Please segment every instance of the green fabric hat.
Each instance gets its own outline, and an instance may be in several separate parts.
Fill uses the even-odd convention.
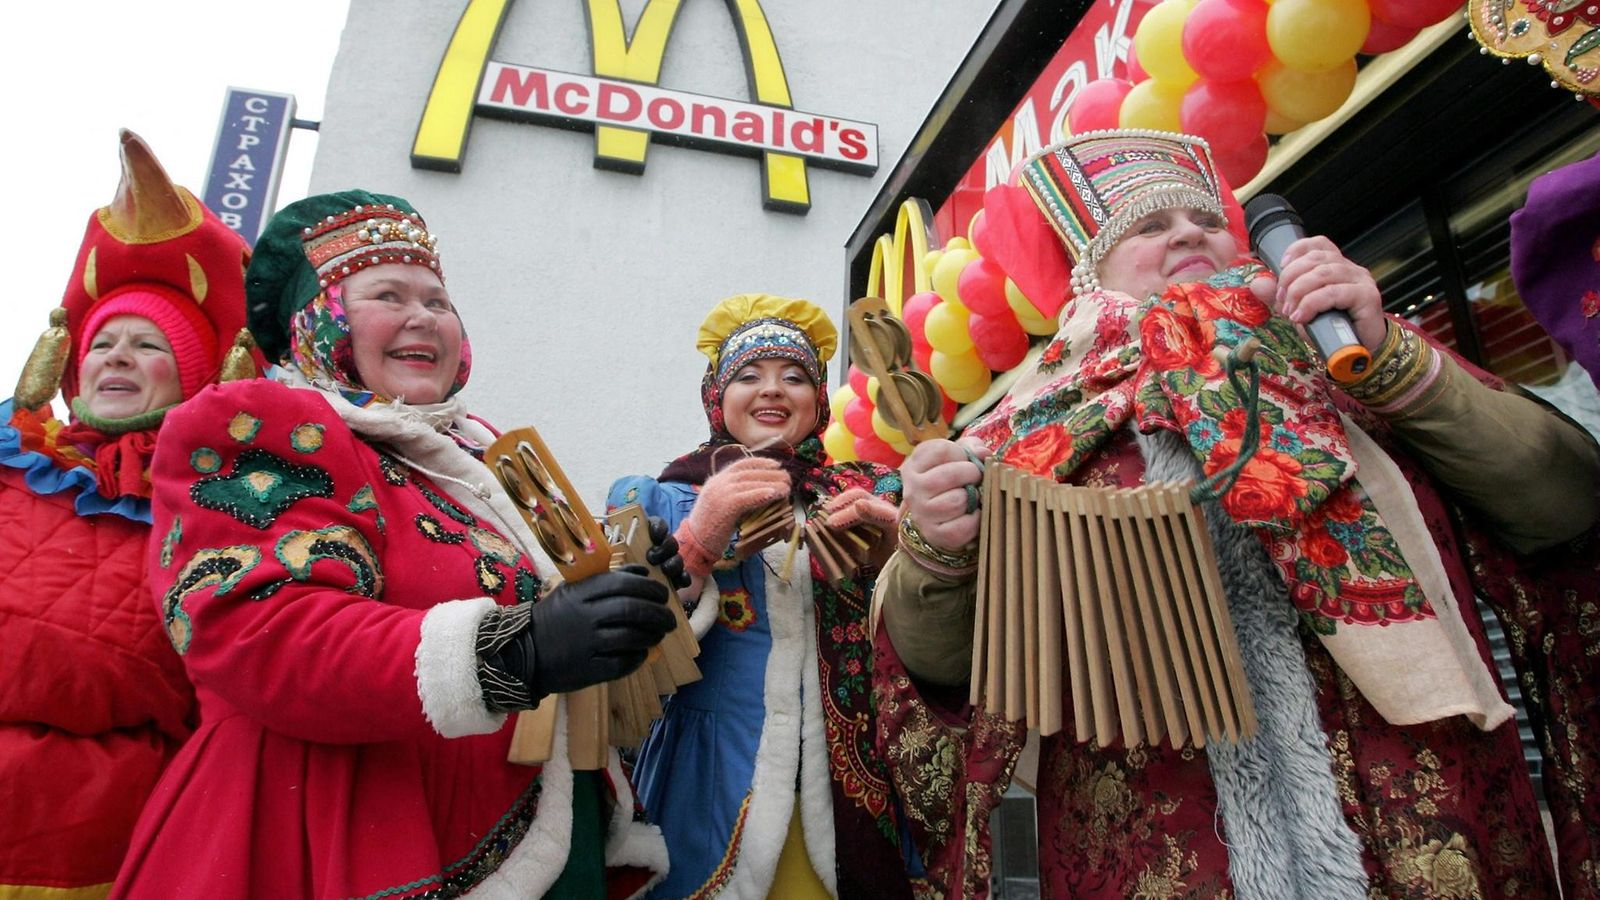
[[[312,196],[285,206],[272,217],[256,244],[245,276],[249,327],[267,360],[281,361],[288,348],[289,323],[294,315],[325,289],[351,273],[371,265],[397,263],[427,265],[443,279],[435,249],[436,241],[415,209],[403,198],[356,189]]]

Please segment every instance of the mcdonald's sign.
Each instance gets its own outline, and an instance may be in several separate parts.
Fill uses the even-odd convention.
[[[760,157],[764,205],[767,209],[804,214],[810,206],[807,164],[871,175],[878,167],[877,126],[794,109],[777,47],[759,0],[726,0],[741,46],[752,100],[731,100],[672,90],[658,85],[664,51],[682,0],[649,0],[629,37],[618,0],[585,0],[594,71],[591,76],[495,61],[489,58],[512,0],[469,0],[444,54],[421,118],[410,157],[414,167],[460,172],[474,116],[485,115],[594,131],[596,167],[637,174],[643,173],[650,141]]]

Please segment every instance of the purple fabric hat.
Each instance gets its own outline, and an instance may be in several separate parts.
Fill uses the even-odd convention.
[[[1510,216],[1510,266],[1514,283],[1527,309],[1571,358],[1584,367],[1600,388],[1600,153],[1592,158],[1554,170],[1531,181],[1525,206]]]

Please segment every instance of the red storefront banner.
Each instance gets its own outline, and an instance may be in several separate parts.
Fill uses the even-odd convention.
[[[1062,138],[1066,111],[1077,94],[1088,82],[1107,77],[1128,78],[1127,62],[1137,24],[1158,0],[1094,0],[1020,103],[990,141],[984,154],[975,161],[935,214],[935,224],[941,239],[966,234],[972,218],[981,207],[982,195],[990,187],[1005,180],[1017,163],[1041,148]]]

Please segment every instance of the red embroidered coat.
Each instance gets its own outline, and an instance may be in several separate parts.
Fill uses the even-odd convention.
[[[488,522],[481,522],[422,475],[353,434],[318,393],[259,380],[208,388],[169,415],[155,456],[154,540],[149,549],[152,594],[197,691],[201,720],[195,736],[170,766],[142,817],[114,897],[375,897],[453,896],[462,891],[539,897],[563,873],[572,845],[593,850],[607,831],[612,895],[628,896],[644,886],[658,865],[659,834],[635,822],[631,791],[617,766],[602,774],[597,804],[593,777],[574,778],[561,753],[541,769],[506,762],[512,722],[485,710],[476,677],[476,625],[492,606],[534,598],[539,582],[530,560]]]

